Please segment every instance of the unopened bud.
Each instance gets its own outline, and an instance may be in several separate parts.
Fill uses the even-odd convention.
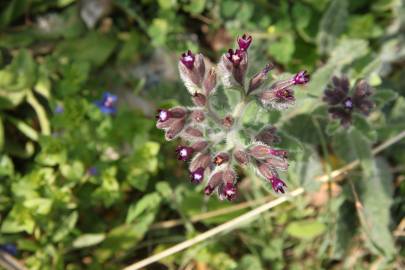
[[[195,64],[195,68],[198,73],[201,82],[204,78],[205,74],[205,66],[204,57],[201,53],[196,55]]]
[[[202,107],[206,105],[206,99],[205,95],[204,95],[200,93],[195,93],[192,97],[193,103],[197,106],[198,106]]]
[[[266,158],[266,163],[277,169],[282,170],[284,171],[288,169],[288,160],[286,158],[282,158],[275,157],[267,159]]]
[[[248,94],[252,92],[261,86],[267,78],[267,75],[269,71],[273,68],[273,65],[269,64],[267,64],[263,70],[255,75],[254,76],[250,81],[249,85]]]
[[[234,121],[232,116],[229,115],[225,117],[222,121],[223,126],[229,129],[230,128],[232,127]]]
[[[249,157],[247,153],[241,150],[237,150],[235,151],[234,151],[233,155],[235,159],[239,164],[244,165],[248,164],[249,160]]]
[[[277,130],[275,127],[271,126],[268,126],[264,128],[256,135],[255,139],[268,145],[272,145],[273,144],[278,143],[281,141],[279,136],[276,135]]]
[[[273,177],[274,173],[274,171],[268,164],[264,163],[260,163],[257,168],[258,168],[258,170],[263,177],[269,180]]]
[[[200,152],[205,149],[208,145],[209,144],[205,141],[200,141],[193,143],[191,146],[192,149],[197,152]]]
[[[250,147],[249,146],[248,152],[251,156],[257,159],[265,159],[271,157],[270,150],[271,152],[271,148],[269,146],[262,144],[255,144]]]
[[[175,138],[183,129],[185,125],[185,119],[183,118],[179,118],[181,119],[177,119],[171,123],[171,124],[167,129],[165,134],[165,138],[168,140],[171,140]]]
[[[225,182],[229,182],[233,183],[236,179],[236,175],[234,171],[230,169],[226,169],[225,171],[224,169],[223,175],[223,179]]]
[[[217,83],[217,76],[215,68],[211,68],[208,72],[208,73],[204,81],[203,86],[206,94],[208,97],[215,88]]]
[[[208,154],[204,154],[200,153],[196,155],[191,162],[189,168],[190,171],[194,171],[198,168],[200,167],[203,168],[207,168],[209,165],[211,161],[211,156]]]
[[[202,131],[201,131],[198,129],[191,127],[187,127],[185,130],[185,134],[189,136],[196,137],[202,137],[203,135]]]
[[[212,194],[212,193],[218,185],[222,182],[223,173],[224,172],[220,171],[213,174],[212,174],[204,191],[205,194],[208,195]]]
[[[205,119],[205,115],[203,111],[201,110],[196,110],[192,112],[191,115],[192,120],[199,123],[204,121]]]

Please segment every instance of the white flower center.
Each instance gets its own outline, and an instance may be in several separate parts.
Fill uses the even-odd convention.
[[[187,150],[186,149],[182,149],[181,151],[180,149],[180,155],[184,157],[187,156]]]

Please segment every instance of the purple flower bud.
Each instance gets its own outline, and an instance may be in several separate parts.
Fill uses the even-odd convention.
[[[206,99],[205,95],[204,95],[200,93],[196,93],[192,96],[192,100],[195,105],[198,106],[202,107],[206,105]]]
[[[273,168],[270,167],[269,164],[264,163],[260,163],[257,168],[258,168],[258,170],[263,177],[267,179],[271,179],[272,178],[274,173],[275,173]]]
[[[295,99],[293,90],[288,88],[276,88],[278,89],[274,89],[263,91],[260,95],[260,101],[261,101],[263,105],[271,105],[273,108],[281,110],[287,108],[295,103]]]
[[[230,128],[232,127],[234,121],[232,116],[229,115],[225,117],[222,121],[223,126],[229,129]]]
[[[248,94],[252,92],[261,86],[267,78],[267,75],[269,71],[273,68],[273,65],[269,64],[267,64],[265,68],[260,72],[253,76],[253,77],[250,81],[249,85]]]
[[[288,186],[282,180],[275,176],[274,176],[270,178],[270,179],[272,186],[273,190],[278,193],[285,193],[285,191],[284,189]]]
[[[310,79],[310,75],[304,70],[305,71],[301,71],[296,74],[293,79],[293,83],[296,85],[304,84],[308,83]]]
[[[199,168],[206,168],[210,165],[211,161],[211,156],[208,154],[198,153],[193,159],[190,164],[189,167],[189,171],[194,171]]]
[[[190,159],[194,151],[193,148],[185,146],[179,146],[176,148],[176,152],[178,156],[178,160],[180,160],[185,161]]]
[[[249,157],[247,153],[241,150],[235,150],[233,153],[233,155],[235,159],[239,164],[243,165],[247,165],[249,161]]]
[[[205,116],[204,111],[200,110],[196,110],[191,113],[191,119],[194,121],[199,123],[204,121],[205,120]]]
[[[218,154],[214,157],[213,162],[218,166],[228,161],[229,161],[229,155],[226,153],[220,153]]]
[[[353,103],[354,107],[367,116],[371,111],[374,107],[374,102],[368,97],[372,95],[372,87],[364,80],[360,80],[356,85],[353,96]]]
[[[185,125],[185,118],[179,118],[181,119],[176,119],[172,121],[169,121],[163,122],[163,124],[170,123],[170,127],[169,125],[166,130],[165,135],[166,140],[171,140],[175,138],[176,136],[180,134],[180,133],[183,129]]]
[[[275,149],[270,149],[270,152],[269,152],[271,155],[283,158],[287,158],[288,154],[289,153],[285,150]]]
[[[208,184],[205,189],[204,192],[206,195],[211,195],[212,193],[218,185],[222,182],[223,173],[222,170],[211,175],[210,180],[209,178]]]
[[[191,146],[192,149],[196,152],[200,152],[204,150],[208,145],[208,142],[204,141],[200,141],[193,143]]]
[[[348,78],[344,76],[341,78],[334,76],[332,79],[332,84],[329,84],[324,92],[324,95],[323,100],[329,104],[330,105],[337,105],[343,101],[347,96],[349,91],[349,86],[350,86]]]
[[[191,182],[195,184],[197,184],[201,183],[204,177],[204,173],[205,169],[201,167],[200,167],[195,170],[191,172],[190,173]]]
[[[211,94],[211,92],[215,89],[217,82],[217,78],[216,69],[212,67],[208,72],[208,73],[203,83],[203,88],[204,86],[205,93],[207,96]]]
[[[95,102],[95,104],[98,108],[99,106],[100,111],[105,114],[112,114],[116,113],[116,109],[115,104],[117,101],[117,96],[112,94],[108,92],[105,92],[101,100]]]
[[[245,51],[248,49],[252,41],[252,37],[249,35],[245,34],[244,33],[242,37],[238,37],[237,42],[240,50]]]
[[[265,159],[271,157],[271,150],[272,150],[269,146],[262,144],[254,144],[248,148],[248,151],[249,155],[250,155],[256,159]]]
[[[202,131],[199,130],[199,129],[191,127],[187,127],[185,130],[185,134],[192,137],[202,137],[203,135]]]
[[[181,63],[189,69],[193,69],[195,60],[195,55],[189,50],[185,53],[182,54],[180,59]]]
[[[289,163],[288,165],[288,160],[285,158],[276,157],[272,157],[265,160],[266,164],[270,165],[273,169],[274,168],[285,171],[286,170],[288,169]]]
[[[261,130],[255,138],[256,140],[268,145],[272,145],[273,144],[278,143],[281,141],[280,137],[276,135],[276,133],[277,129],[275,127],[271,126],[267,126]]]

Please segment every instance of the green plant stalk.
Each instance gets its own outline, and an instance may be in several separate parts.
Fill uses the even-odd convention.
[[[50,135],[51,131],[50,124],[47,117],[45,110],[35,97],[32,91],[28,91],[27,94],[27,101],[31,106],[34,110],[37,115],[38,119],[41,129],[41,133],[44,135]]]
[[[32,140],[34,141],[38,141],[39,136],[37,131],[23,121],[8,115],[4,115],[5,119],[12,123],[15,127],[27,137]]]

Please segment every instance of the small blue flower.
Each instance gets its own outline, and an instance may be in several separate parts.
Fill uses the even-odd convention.
[[[54,111],[56,114],[60,114],[64,112],[64,110],[63,106],[59,105],[58,104]]]
[[[118,99],[117,96],[112,94],[108,92],[104,92],[102,100],[95,101],[96,106],[99,107],[100,111],[105,114],[115,114],[117,110],[115,106],[117,99]]]
[[[88,167],[87,173],[91,176],[97,176],[99,173],[98,169],[96,168],[98,167],[93,166],[89,168]]]
[[[4,244],[0,245],[0,250],[5,252],[13,256],[16,256],[17,254],[17,248],[15,244],[7,243],[8,244]]]

